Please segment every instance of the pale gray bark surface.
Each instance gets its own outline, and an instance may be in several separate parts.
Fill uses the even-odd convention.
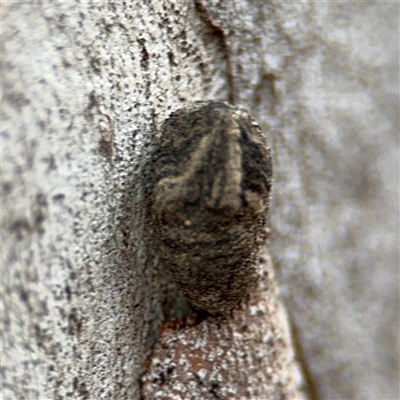
[[[143,231],[141,199],[143,163],[157,127],[170,112],[193,100],[211,99],[232,101],[247,108],[266,132],[275,159],[275,185],[271,216],[271,244],[283,296],[294,327],[299,354],[315,399],[399,399],[398,376],[398,273],[399,31],[399,3],[290,3],[244,0],[195,2],[183,0],[151,0],[95,4],[55,2],[51,4],[3,3],[2,222],[2,398],[139,398],[139,382],[144,360],[156,339],[158,322],[184,312],[178,301],[166,293],[165,275],[149,250]]]

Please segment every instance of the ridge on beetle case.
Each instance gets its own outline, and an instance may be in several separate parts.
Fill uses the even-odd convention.
[[[161,135],[150,160],[150,183],[147,195],[149,217],[153,226],[155,245],[163,262],[172,274],[175,281],[194,308],[214,314],[221,314],[229,310],[247,295],[256,282],[257,276],[256,265],[260,248],[263,243],[272,183],[272,160],[265,136],[257,124],[245,110],[222,102],[206,101],[194,103],[173,113],[163,124]]]

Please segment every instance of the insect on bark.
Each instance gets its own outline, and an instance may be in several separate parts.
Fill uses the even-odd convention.
[[[147,195],[148,215],[151,221],[156,248],[165,266],[172,274],[175,281],[193,307],[214,314],[223,314],[243,299],[255,285],[257,278],[257,263],[260,248],[265,240],[265,232],[272,182],[272,158],[265,136],[258,125],[245,110],[222,102],[210,101],[200,101],[172,113],[164,123],[149,164],[150,179]]]

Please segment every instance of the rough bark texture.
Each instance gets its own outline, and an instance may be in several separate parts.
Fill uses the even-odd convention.
[[[208,316],[203,320],[196,322],[196,318],[190,317],[185,321],[172,321],[161,326],[161,335],[152,352],[143,380],[143,400],[167,400],[171,399],[180,400],[184,399],[191,400],[235,399],[239,400],[256,399],[271,399],[306,400],[303,390],[304,386],[298,365],[294,360],[294,355],[285,311],[277,295],[277,288],[271,260],[266,254],[259,268],[259,286],[252,294],[249,301],[223,316]]]
[[[158,337],[158,323],[187,314],[183,301],[174,291],[144,235],[142,206],[142,168],[157,128],[171,112],[194,100],[217,99],[245,106],[267,134],[275,160],[275,181],[271,215],[271,250],[294,333],[295,342],[312,398],[335,399],[395,399],[400,397],[398,381],[398,219],[399,3],[361,3],[194,0],[136,1],[86,4],[77,2],[3,3],[3,22],[2,211],[2,390],[3,399],[34,398],[139,398],[143,364]],[[214,328],[215,320],[206,319],[196,326]],[[159,344],[170,333],[162,331]]]

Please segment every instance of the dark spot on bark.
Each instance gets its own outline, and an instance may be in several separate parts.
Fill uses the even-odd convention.
[[[69,68],[73,65],[71,63],[64,58],[63,57],[62,64],[64,68]]]
[[[6,195],[10,194],[12,190],[12,186],[11,182],[2,182],[2,192],[5,196]]]
[[[65,194],[60,193],[55,195],[52,198],[53,201],[56,202],[61,201],[65,199]]]
[[[100,100],[98,96],[96,95],[95,91],[92,91],[89,95],[89,103],[88,107],[91,108],[92,108],[96,107],[100,105]]]
[[[30,100],[26,98],[23,92],[13,91],[7,91],[9,92],[5,92],[5,96],[4,97],[5,101],[9,103],[11,106],[19,111],[24,107],[30,104]]]
[[[89,120],[93,119],[94,115],[98,114],[98,110],[101,103],[101,96],[97,95],[95,91],[92,91],[89,95],[89,101],[84,113],[85,118]]]
[[[203,381],[197,373],[193,373],[193,375],[196,381],[199,386],[201,386],[205,383]]]
[[[175,67],[179,65],[175,62],[175,61],[173,52],[171,51],[170,50],[167,54],[169,62],[170,65]]]
[[[149,54],[145,45],[145,39],[141,38],[142,39],[138,39],[138,42],[141,47],[141,68],[146,71],[148,70],[149,66]]]
[[[30,225],[29,221],[25,218],[19,218],[12,222],[9,227],[9,231],[14,234],[16,235],[18,241],[20,241],[27,237],[32,232],[32,228]]]
[[[78,384],[79,380],[77,383],[77,389],[75,389],[80,397],[80,398],[85,399],[89,399],[89,392],[86,387],[86,383],[84,382],[80,382],[82,383]]]
[[[30,308],[29,301],[29,292],[23,288],[20,288],[20,293],[19,291],[20,297],[20,298],[25,304],[26,302],[27,307]]]
[[[112,22],[108,22],[105,18],[101,18],[100,21],[100,25],[103,26],[103,31],[109,34],[112,32],[112,27],[113,29],[114,23]]]
[[[102,64],[100,59],[96,57],[92,57],[90,60],[90,65],[93,72],[100,75],[101,69]]]
[[[68,316],[68,334],[71,335],[79,335],[81,331],[82,327],[82,320],[80,314],[76,308],[73,308]]]
[[[51,156],[45,158],[44,161],[47,162],[48,166],[48,172],[56,170],[57,168],[54,156],[53,155],[49,155]]]
[[[67,297],[67,299],[70,303],[72,295],[70,286],[68,285],[66,285],[65,290]]]
[[[39,231],[41,231],[41,229],[40,227],[45,220],[45,215],[41,212],[40,212],[36,214],[34,222],[35,228]]]
[[[217,392],[217,391],[219,388],[219,383],[215,381],[213,381],[212,380],[211,385],[209,392],[210,393],[217,399],[220,399],[221,397]]]
[[[168,375],[173,374],[171,373],[175,370],[175,366],[171,365],[169,367],[168,365],[167,371],[166,371]]]

